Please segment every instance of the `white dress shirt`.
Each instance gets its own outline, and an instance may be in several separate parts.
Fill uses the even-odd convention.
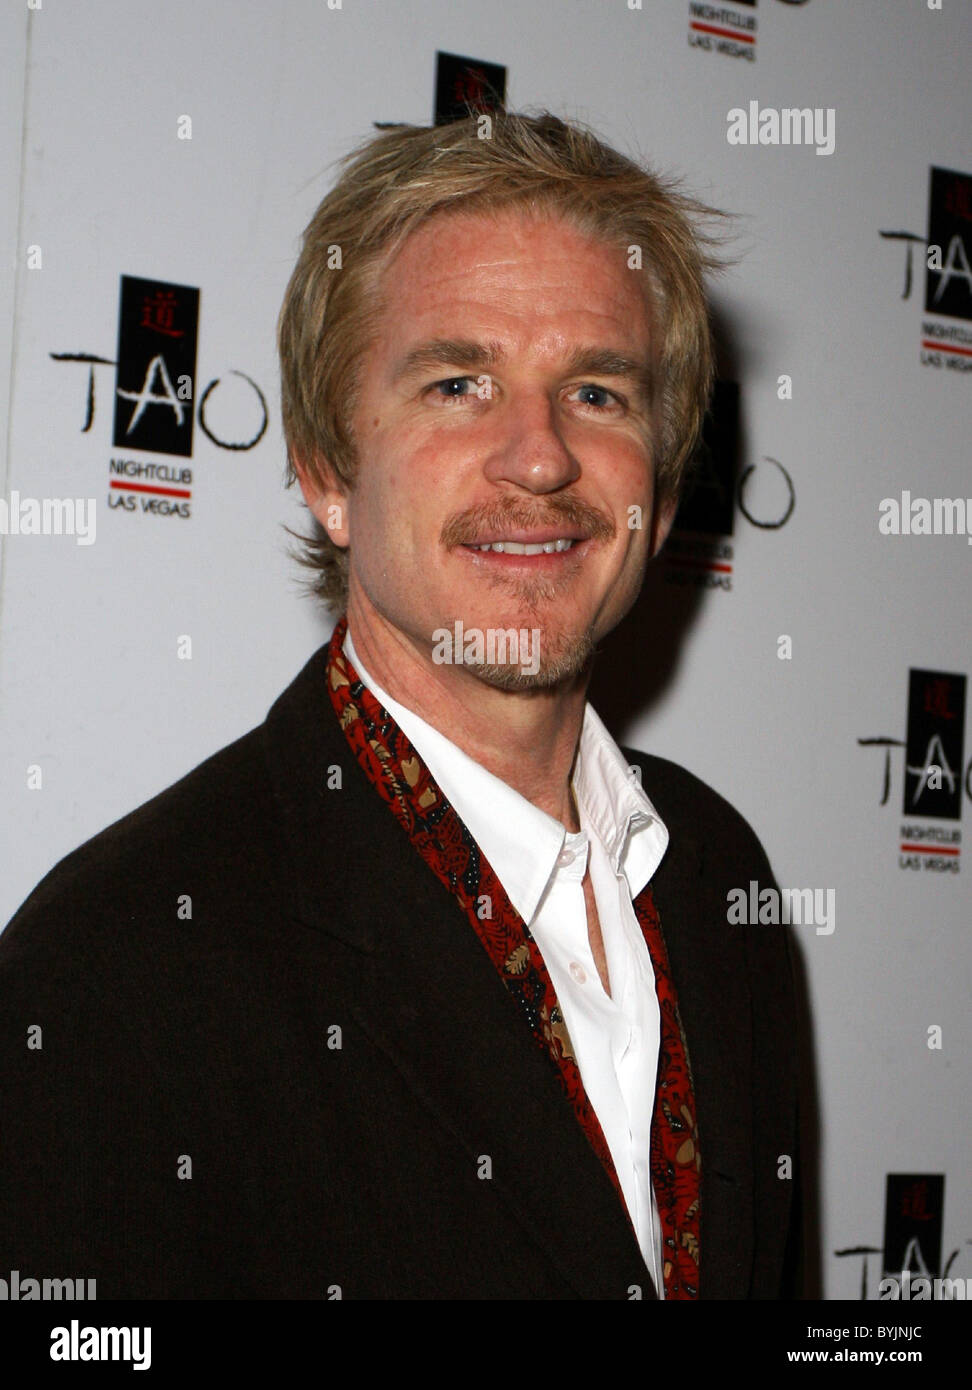
[[[535,940],[551,977],[583,1083],[608,1144],[639,1245],[659,1298],[663,1298],[661,1230],[649,1169],[651,1127],[655,1105],[660,1029],[654,970],[632,903],[658,868],[668,844],[668,833],[635,774],[591,706],[586,703],[572,783],[581,829],[575,834],[473,760],[435,728],[395,700],[371,679],[355,650],[349,628],[342,647],[364,683],[396,721],[475,840]],[[583,881],[589,867],[608,968],[610,996],[603,989],[590,947]]]

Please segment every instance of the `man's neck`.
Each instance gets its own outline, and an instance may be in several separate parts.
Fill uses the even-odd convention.
[[[352,604],[347,615],[354,649],[371,678],[394,699],[431,725],[480,765],[574,832],[581,828],[570,784],[570,776],[582,727],[588,675],[552,690],[513,692],[499,690],[476,678],[467,667],[436,664],[409,639],[377,614],[360,612]]]

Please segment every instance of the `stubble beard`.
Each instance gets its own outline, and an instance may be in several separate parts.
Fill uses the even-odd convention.
[[[543,692],[570,686],[580,678],[589,674],[596,648],[594,626],[579,632],[556,628],[556,607],[561,586],[547,580],[497,580],[493,582],[514,600],[513,609],[515,616],[506,621],[497,621],[492,625],[497,629],[512,629],[532,634],[538,631],[539,659],[537,671],[525,670],[523,664],[462,661],[465,668],[478,680],[494,689],[511,693]]]
[[[496,629],[513,629],[539,632],[539,659],[516,663],[462,662],[474,677],[494,689],[514,693],[549,691],[570,685],[589,673],[595,651],[595,629],[593,623],[582,632],[562,628],[557,610],[574,581],[573,574],[562,579],[493,575],[489,576],[492,590],[507,601],[498,605],[513,615],[508,622],[494,621]],[[570,495],[543,499],[507,499],[454,516],[443,526],[442,541],[447,548],[472,542],[487,529],[503,530],[505,526],[539,527],[558,519],[583,528],[584,536],[605,543],[613,539],[617,530],[611,517],[590,504]],[[535,671],[523,669],[525,664],[538,666]]]
[[[569,637],[558,645],[556,653],[549,657],[544,655],[544,642],[541,634],[541,657],[538,671],[525,671],[516,665],[466,664],[470,673],[484,684],[494,689],[509,693],[523,693],[547,691],[572,685],[578,678],[588,673],[596,648],[589,633]]]

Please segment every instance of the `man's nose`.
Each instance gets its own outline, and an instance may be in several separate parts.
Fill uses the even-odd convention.
[[[579,464],[565,442],[557,405],[544,390],[534,389],[516,392],[507,398],[495,417],[496,430],[484,468],[485,476],[493,483],[511,482],[533,493],[546,493],[555,491],[575,481],[580,475]]]

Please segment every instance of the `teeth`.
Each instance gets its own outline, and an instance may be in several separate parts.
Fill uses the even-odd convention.
[[[490,543],[473,547],[478,550],[529,556],[544,553],[559,553],[567,550],[575,544],[574,539],[564,538],[538,544],[525,544],[512,541]]]

